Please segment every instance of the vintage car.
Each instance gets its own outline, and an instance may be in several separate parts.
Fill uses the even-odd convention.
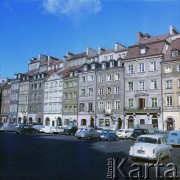
[[[56,126],[50,131],[54,134],[63,134],[65,127],[61,126]]]
[[[94,129],[95,128],[86,127],[85,128],[81,128],[78,130],[77,131],[75,134],[75,138],[76,137],[79,139],[101,139],[100,135],[101,134]]]
[[[15,131],[16,129],[16,125],[8,123],[4,123],[0,128],[0,131]]]
[[[168,157],[170,157],[171,149],[172,151],[172,146],[167,144],[165,138],[161,135],[142,135],[138,137],[134,145],[130,147],[129,156],[133,158],[139,158],[153,160],[157,160],[161,161],[161,159],[167,156]]]
[[[64,129],[63,134],[68,135],[75,135],[76,131],[78,130],[77,126],[68,126],[64,127]]]
[[[171,130],[169,133],[168,137],[167,138],[167,144],[176,145],[180,146],[180,130]]]
[[[101,140],[114,141],[118,141],[119,139],[115,132],[116,131],[110,130],[106,131],[108,130],[103,130],[101,133]]]
[[[149,130],[148,129],[140,128],[136,128],[132,131],[134,132],[131,134],[131,139],[137,139],[137,137],[141,136],[139,135],[150,134]]]
[[[121,138],[125,139],[130,138],[133,132],[133,130],[129,129],[119,129],[119,131],[118,129],[116,133],[119,138]]]
[[[35,134],[39,133],[39,131],[31,126],[32,125],[22,125],[24,124],[20,125],[19,126],[16,130],[16,134]]]

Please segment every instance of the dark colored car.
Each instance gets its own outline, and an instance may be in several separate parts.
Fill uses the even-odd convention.
[[[139,135],[150,134],[148,129],[137,128],[135,129],[134,130],[131,136],[132,139],[137,139],[137,137],[141,136]]]
[[[64,128],[63,134],[68,135],[75,135],[75,134],[78,129],[76,126],[68,126]]]
[[[102,131],[101,134],[101,139],[104,140],[111,141],[115,141],[119,140],[119,139],[115,132],[111,130],[107,131]]]
[[[16,129],[16,133],[19,134],[37,134],[39,131],[31,126],[32,125],[18,125],[20,126]]]

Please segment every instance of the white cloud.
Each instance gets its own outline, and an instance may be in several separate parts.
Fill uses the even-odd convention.
[[[44,8],[47,12],[58,16],[63,15],[74,18],[80,18],[85,15],[90,14],[95,14],[101,10],[101,4],[100,0],[44,0],[43,5]]]

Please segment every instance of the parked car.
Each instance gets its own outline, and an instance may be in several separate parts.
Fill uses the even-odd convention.
[[[132,139],[137,139],[137,137],[139,137],[141,135],[146,134],[150,134],[148,129],[136,128],[133,130],[133,132],[131,136]]]
[[[65,127],[61,126],[55,126],[52,130],[51,132],[55,134],[63,134]]]
[[[101,138],[102,140],[115,141],[119,140],[118,136],[116,135],[115,131],[107,131],[105,130],[101,132]]]
[[[39,130],[45,126],[38,124],[40,125],[37,124],[35,125],[32,126],[32,127],[38,130],[39,131],[41,131]]]
[[[172,151],[172,146],[167,144],[165,138],[161,135],[142,135],[138,137],[134,145],[130,147],[129,156],[133,158],[139,158],[153,160],[160,160],[161,162],[161,159],[167,156],[168,157],[170,157],[171,149]]]
[[[168,137],[167,138],[167,144],[176,145],[178,145],[179,147],[180,143],[180,130],[171,130],[169,133]]]
[[[54,126],[43,126],[40,130],[41,133],[52,133],[52,130],[56,127]]]
[[[79,139],[101,139],[100,135],[101,134],[94,129],[94,128],[87,127],[85,128],[80,128],[75,134],[75,136]]]
[[[31,126],[33,125],[19,125],[19,126],[16,130],[16,134],[37,134],[39,131],[36,129]]]
[[[119,138],[124,138],[125,139],[130,138],[133,132],[133,130],[129,129],[119,129],[119,131],[118,129],[116,133]]]
[[[62,134],[69,135],[75,135],[76,131],[78,130],[77,126],[66,126],[68,127],[64,127],[64,130]]]
[[[153,134],[155,135],[159,135],[157,134],[162,135],[167,139],[169,132],[165,130],[156,130],[156,132],[155,130]]]
[[[15,131],[16,129],[16,125],[8,123],[5,123],[1,126],[0,131]]]

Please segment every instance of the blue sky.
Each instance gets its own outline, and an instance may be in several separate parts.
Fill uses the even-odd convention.
[[[136,43],[138,31],[152,35],[156,35],[169,33],[169,25],[172,25],[180,31],[180,0],[138,0],[56,0],[0,0],[0,77],[6,77],[13,78],[15,73],[25,73],[28,69],[28,62],[32,57],[36,57],[40,54],[50,55],[62,59],[66,52],[80,53],[85,51],[88,46],[96,50],[97,50],[99,46],[106,48],[113,48],[116,41],[127,46],[129,46]]]

